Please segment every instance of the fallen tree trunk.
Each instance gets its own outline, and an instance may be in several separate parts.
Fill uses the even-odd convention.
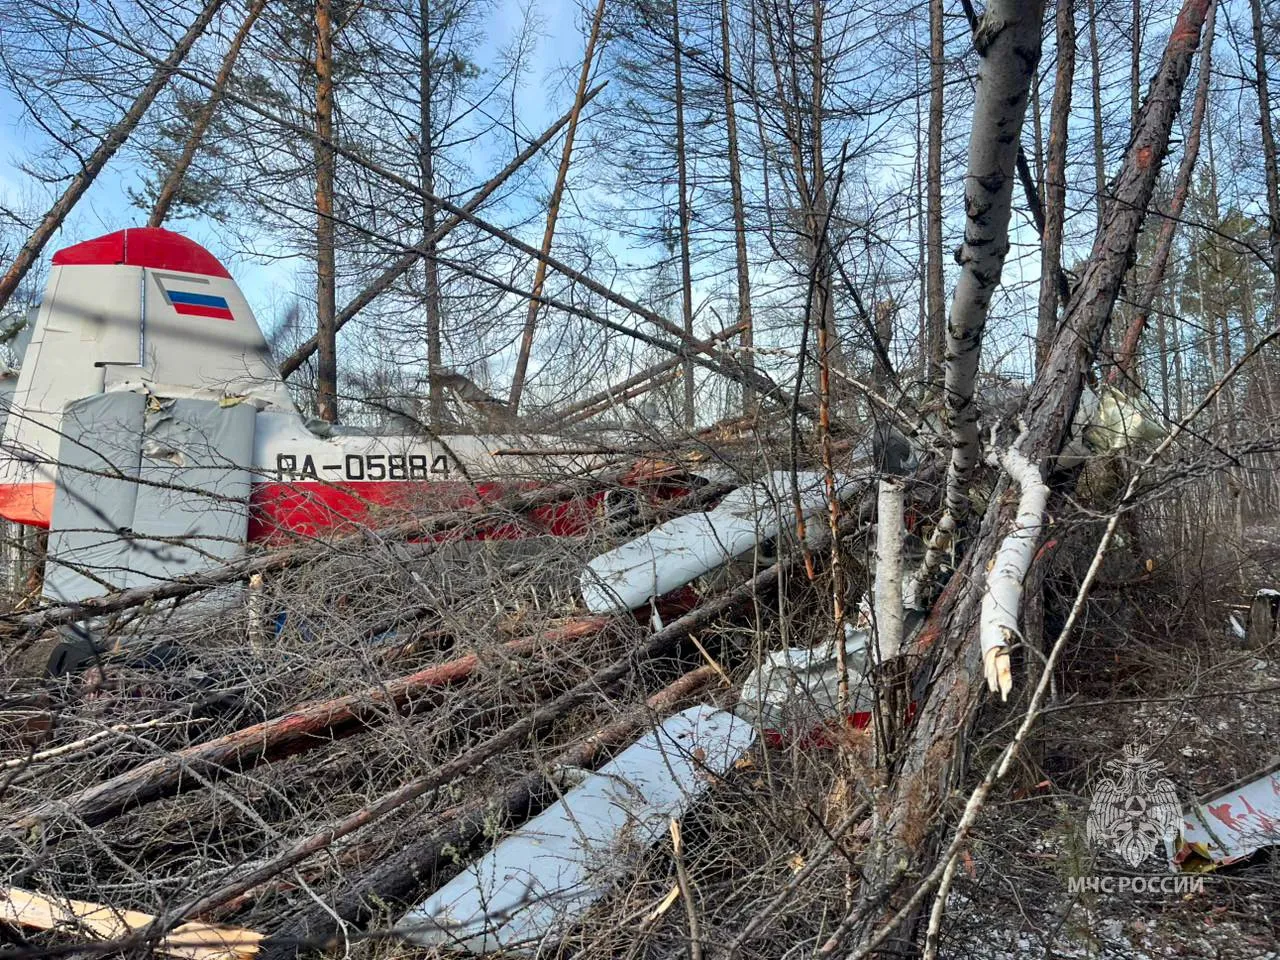
[[[623,399],[627,399],[667,382],[663,375],[675,370],[682,364],[682,358],[674,357],[650,366],[613,387],[602,390],[588,397],[560,409],[552,416],[541,422],[549,424],[573,423],[593,416]],[[704,352],[712,349],[720,342],[743,330],[743,325],[739,323],[727,328],[700,342],[699,349]]]
[[[203,915],[332,845],[336,841],[379,820],[424,795],[477,771],[501,752],[549,729],[572,711],[598,698],[609,686],[633,673],[638,667],[672,651],[692,633],[705,628],[722,615],[763,595],[768,597],[782,575],[799,559],[795,552],[735,588],[709,600],[650,636],[643,644],[454,759],[376,799],[364,807],[302,839],[252,869],[240,869],[235,878],[184,903],[167,915],[156,932],[157,936],[181,921],[182,917]],[[856,515],[842,524],[842,532],[854,530],[862,523]]]
[[[192,124],[182,151],[177,158],[156,197],[147,225],[153,228],[162,226],[179,194],[187,173],[204,139],[238,59],[242,47],[266,5],[266,0],[253,0],[238,31],[234,36],[225,54],[208,99]]]
[[[103,941],[122,941],[132,939],[154,921],[154,916],[137,911],[66,898],[53,898],[15,887],[0,887],[0,920],[15,926],[41,930],[63,930],[84,936],[84,931]],[[185,960],[250,960],[258,954],[263,935],[255,931],[194,922],[182,925],[153,944],[156,953]]]
[[[323,947],[338,932],[339,924],[368,922],[390,903],[407,908],[433,889],[436,875],[491,834],[494,823],[506,826],[528,819],[559,797],[557,770],[595,767],[604,751],[624,744],[655,718],[667,714],[719,676],[712,666],[703,666],[687,673],[647,699],[645,703],[551,759],[546,768],[517,779],[498,796],[475,803],[445,829],[426,836],[388,858],[362,876],[344,880],[338,894],[306,909],[292,912],[284,925],[272,931],[264,949],[263,960],[288,960],[302,947]]]
[[[96,827],[135,807],[217,781],[230,774],[247,771],[265,762],[301,753],[382,722],[394,712],[410,712],[436,702],[435,692],[470,678],[482,661],[475,652],[336,699],[303,706],[280,716],[153,760],[63,799],[50,800],[20,814],[4,826],[7,831],[18,836],[66,817]],[[538,636],[510,641],[502,649],[509,654],[522,654],[600,634],[614,620],[603,617],[588,617],[548,630]],[[45,843],[53,842],[53,835],[46,834]]]
[[[982,652],[974,637],[989,563],[995,555],[1011,512],[1007,478],[996,487],[974,543],[917,637],[914,652],[928,660],[932,681],[881,807],[888,813],[877,822],[858,902],[819,952],[821,956],[832,956],[853,935],[860,944],[849,956],[862,958],[888,945],[893,925],[880,927],[881,920],[911,900],[912,877],[925,876],[937,850],[941,808],[965,773],[964,743],[973,725],[981,696]],[[1027,428],[1022,447],[1033,464],[1049,463],[1065,443],[1087,374],[1097,355],[1168,146],[1169,134],[1211,0],[1184,1],[1120,169],[1111,186],[1102,224],[1076,290],[1022,416]],[[894,918],[905,928],[895,945],[914,945],[919,913]],[[936,825],[921,836],[920,824]]]

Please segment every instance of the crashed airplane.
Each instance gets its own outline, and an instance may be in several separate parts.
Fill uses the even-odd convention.
[[[454,508],[489,499],[515,486],[545,481],[548,468],[582,465],[575,457],[526,458],[498,455],[511,440],[496,436],[391,436],[304,420],[273,363],[258,322],[231,274],[208,250],[184,236],[160,228],[129,228],[63,249],[54,255],[44,298],[35,316],[11,393],[0,453],[0,517],[50,530],[44,596],[61,604],[198,571],[240,555],[246,543],[320,531],[402,507]],[[538,508],[529,518],[547,534],[574,532],[581,527],[580,511],[560,505]],[[544,449],[555,439],[539,438]]]

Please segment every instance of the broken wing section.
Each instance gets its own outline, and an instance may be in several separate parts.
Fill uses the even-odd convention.
[[[580,589],[587,608],[596,614],[638,609],[651,600],[679,588],[772,539],[795,522],[797,497],[802,515],[810,517],[827,507],[825,476],[820,472],[799,472],[793,481],[791,473],[777,470],[756,483],[734,489],[711,511],[689,514],[661,524],[645,534],[591,559],[581,576]],[[837,477],[837,496],[844,501],[865,489],[866,478],[845,475]]]
[[[566,793],[563,798],[512,834],[421,904],[409,911],[394,929],[411,942],[426,946],[442,945],[480,955],[497,949],[533,956],[543,941],[577,924],[591,906],[606,896],[616,881],[631,872],[666,829],[670,819],[677,818],[748,750],[756,738],[751,725],[729,713],[698,705],[673,716]]]

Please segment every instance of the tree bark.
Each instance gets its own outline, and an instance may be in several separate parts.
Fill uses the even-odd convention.
[[[926,181],[927,210],[926,271],[927,329],[927,383],[937,385],[942,383],[946,328],[946,309],[943,284],[942,187],[943,98],[945,78],[943,0],[929,0],[930,52],[930,100],[929,104]]]
[[[333,147],[333,67],[332,40],[333,32],[331,0],[316,0],[314,15],[315,23],[315,164],[316,260],[317,264],[316,297],[318,353],[315,405],[318,418],[331,422],[338,421],[336,331],[336,287],[334,189],[336,159]]]
[[[1217,3],[1211,2],[1205,23],[1198,69],[1198,77],[1190,124],[1167,213],[1161,224],[1150,266],[1140,289],[1138,307],[1117,352],[1116,365],[1109,377],[1111,383],[1118,383],[1121,378],[1134,381],[1137,348],[1148,323],[1151,311],[1162,284],[1178,226],[1189,192],[1192,177],[1197,161],[1211,75],[1214,28]]]
[[[680,23],[680,0],[672,0],[673,53],[677,174],[681,296],[683,330],[687,341],[693,340],[693,318],[688,171],[685,132],[683,68],[683,42]],[[683,420],[686,430],[695,426],[695,384],[693,364],[686,361],[683,370]]]
[[[1066,209],[1066,178],[1070,112],[1075,69],[1076,35],[1074,16],[1074,0],[1058,0],[1056,14],[1057,63],[1051,110],[1044,193],[1045,201],[1045,226],[1042,238],[1038,325],[1036,341],[1036,368],[1042,364],[1052,343],[1056,330],[1059,305],[1059,289],[1056,280],[1062,270],[1061,256]]]
[[[725,111],[726,133],[734,235],[735,265],[737,288],[737,322],[741,330],[742,364],[749,369],[754,369],[754,337],[743,190],[742,183],[730,42],[729,1],[720,0],[721,68]],[[748,417],[754,412],[756,405],[755,392],[749,384],[743,384],[743,414]]]
[[[437,205],[426,196],[422,203],[422,224],[425,252],[423,257],[428,385],[428,421],[433,430],[439,431],[444,423],[446,394],[441,377],[444,370],[443,354],[441,293],[438,261],[436,257]],[[436,191],[434,172],[434,68],[430,20],[431,0],[419,0],[419,119],[419,175],[424,192],[429,195]]]
[[[541,247],[543,255],[550,253],[562,197],[570,165],[573,146],[580,112],[586,101],[587,86],[594,61],[594,51],[599,36],[606,0],[598,0],[587,41],[573,104],[570,111],[568,127],[555,183],[549,202],[548,211]],[[523,330],[508,402],[508,412],[513,416],[517,415],[524,390],[528,365],[531,357],[540,303],[547,268],[545,260],[539,260],[536,265],[531,297]]]
[[[254,0],[224,57],[209,96],[193,124],[181,154],[177,159],[158,194],[147,223],[147,227],[160,227],[165,220],[207,131],[233,71],[243,44],[263,10],[266,0]]]
[[[65,218],[130,135],[221,8],[225,0],[208,0],[197,17],[165,59],[156,63],[156,68],[152,76],[121,119],[92,153],[24,244],[0,280],[0,309],[4,308]]]
[[[1091,65],[1091,83],[1094,166],[1097,216],[1100,228],[1106,191],[1102,104],[1101,99],[1101,59],[1098,38],[1097,22],[1098,14],[1095,0],[1088,0],[1087,4]]]
[[[947,360],[944,383],[952,451],[946,481],[945,510],[957,525],[968,511],[968,483],[979,460],[978,411],[974,403],[974,390],[988,310],[1009,248],[1008,231],[1015,164],[1031,81],[1039,58],[1042,3],[992,2],[973,40],[980,58],[965,188],[966,229],[964,242],[957,256],[962,268],[952,302],[947,332]]]
[[[1002,539],[1001,530],[1012,517],[1006,494],[1010,488],[1006,477],[992,494],[978,537],[914,641],[914,654],[928,658],[932,675],[931,692],[920,705],[916,728],[900,757],[891,788],[882,805],[888,812],[867,848],[877,852],[867,865],[859,904],[819,954],[829,956],[849,933],[860,928],[865,946],[885,907],[900,902],[910,877],[924,873],[937,840],[936,828],[920,839],[920,824],[936,823],[938,810],[964,772],[963,742],[974,721],[981,688],[981,648],[973,640],[987,569]],[[1138,127],[1111,188],[1103,223],[1045,365],[1037,377],[1022,416],[1027,428],[1021,447],[1032,463],[1044,464],[1057,454],[1068,436],[1087,373],[1096,358],[1167,149],[1170,132],[1210,0],[1185,0],[1140,116]],[[868,952],[860,949],[849,956],[864,957]]]

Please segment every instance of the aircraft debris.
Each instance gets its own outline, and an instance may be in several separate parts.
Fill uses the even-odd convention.
[[[1185,872],[1202,872],[1233,864],[1249,857],[1266,847],[1280,844],[1280,762],[1222,789],[1184,810],[1182,829],[1171,847],[1171,863]]]
[[[545,938],[572,925],[623,876],[635,868],[648,847],[661,838],[670,819],[677,818],[748,750],[757,736],[751,725],[727,712],[699,705],[674,715],[565,794],[564,798],[520,828],[400,920],[394,929],[407,939],[424,946],[443,945],[477,954],[498,949],[532,955]]]
[[[774,471],[760,481],[730,491],[713,510],[678,517],[590,560],[581,576],[580,589],[587,609],[595,613],[635,610],[775,538],[795,522],[797,497],[802,515],[811,516],[826,508],[825,476],[819,471],[800,472],[793,481],[790,472]],[[837,495],[844,501],[866,489],[866,477],[837,476]]]

